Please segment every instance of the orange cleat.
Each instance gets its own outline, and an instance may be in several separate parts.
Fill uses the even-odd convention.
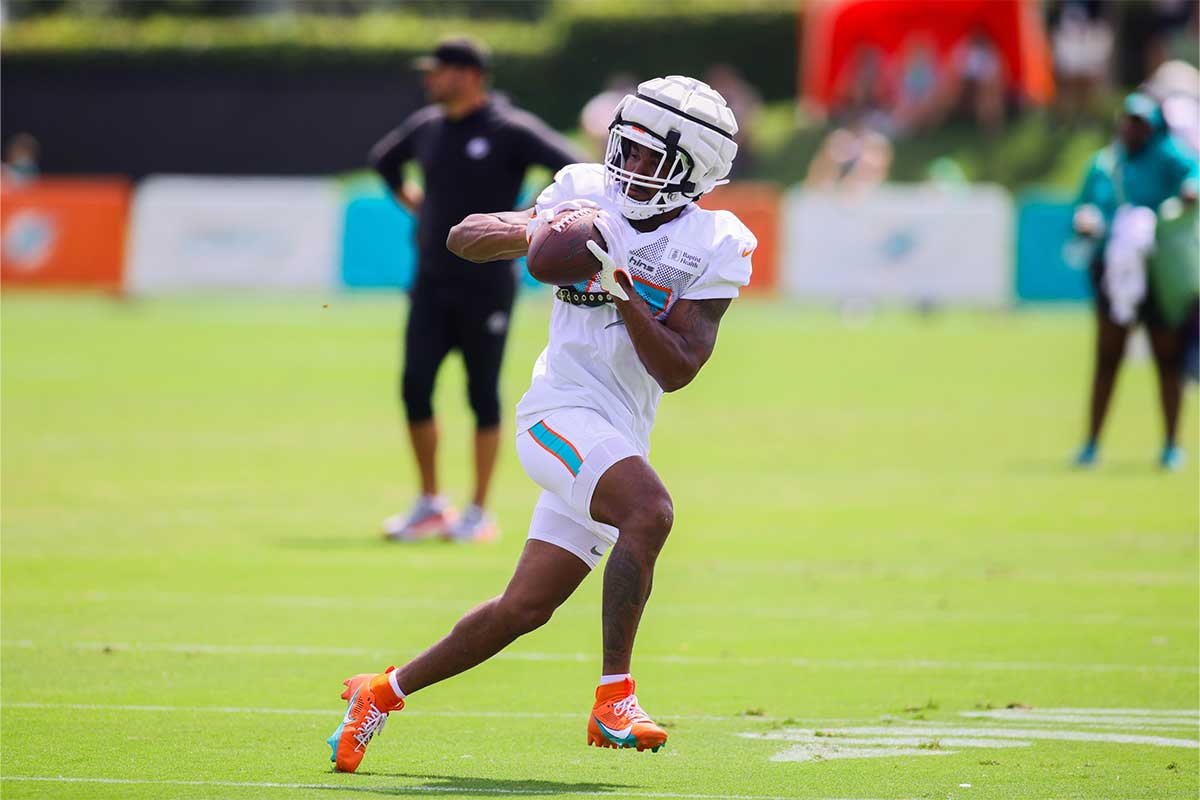
[[[655,753],[666,743],[667,732],[654,723],[641,707],[635,694],[636,684],[630,677],[622,682],[599,686],[596,691],[596,700],[588,725],[588,745],[613,748],[635,748],[639,751],[648,749]]]
[[[366,746],[375,735],[381,732],[391,711],[400,711],[404,706],[403,699],[396,699],[395,704],[390,703],[394,695],[389,687],[385,688],[380,683],[387,684],[387,676],[395,667],[390,667],[383,673],[366,673],[357,675],[343,682],[346,688],[340,696],[348,702],[348,707],[342,722],[327,741],[332,749],[331,760],[339,772],[355,772],[365,754]]]

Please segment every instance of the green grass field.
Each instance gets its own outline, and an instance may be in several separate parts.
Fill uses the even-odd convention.
[[[671,729],[669,747],[656,754],[586,748],[585,723],[599,666],[600,576],[591,577],[552,622],[479,669],[417,694],[374,743],[358,775],[332,774],[325,741],[345,708],[338,696],[344,676],[402,661],[442,635],[465,609],[501,590],[514,564],[537,491],[506,447],[494,499],[505,536],[490,545],[385,545],[375,533],[380,519],[411,501],[412,473],[394,396],[402,301],[389,297],[135,302],[9,294],[3,301],[3,603],[2,770],[4,798],[650,797],[661,798],[1196,798],[1198,787],[1198,490],[1195,390],[1188,396],[1183,437],[1194,461],[1180,474],[1154,468],[1160,437],[1151,365],[1132,361],[1122,375],[1099,470],[1084,475],[1064,468],[1080,434],[1092,338],[1083,311],[917,317],[892,313],[860,326],[786,304],[740,301],[727,316],[715,357],[694,384],[662,404],[652,458],[674,495],[677,517],[641,630],[634,668],[644,706]],[[443,478],[461,501],[466,483],[469,423],[456,359],[442,372]],[[520,306],[505,372],[505,405],[511,410],[543,341],[549,298]]]

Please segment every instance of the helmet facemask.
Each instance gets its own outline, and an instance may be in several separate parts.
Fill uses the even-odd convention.
[[[662,214],[691,202],[695,198],[687,195],[696,189],[690,180],[693,160],[678,145],[679,133],[672,130],[665,139],[638,126],[624,121],[619,116],[610,127],[610,134],[605,156],[605,192],[626,219],[641,220]],[[635,143],[659,156],[656,167],[649,176],[625,169],[625,162],[630,150],[630,143]],[[652,194],[645,200],[638,200],[630,194],[638,189],[650,190]]]

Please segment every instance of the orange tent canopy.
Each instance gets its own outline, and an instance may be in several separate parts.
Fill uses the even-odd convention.
[[[828,109],[844,73],[863,46],[877,48],[895,70],[907,44],[919,38],[932,45],[944,67],[956,48],[978,30],[985,32],[995,46],[1007,75],[1024,96],[1037,104],[1052,100],[1054,89],[1052,63],[1044,29],[1035,0],[811,0],[803,18],[803,52],[801,82],[806,100]]]

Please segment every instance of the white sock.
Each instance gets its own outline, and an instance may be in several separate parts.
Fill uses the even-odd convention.
[[[396,679],[396,671],[394,670],[388,674],[388,678],[390,686],[397,697],[402,700],[406,697],[405,693],[400,688]]]
[[[626,674],[610,675],[602,675],[599,684],[602,686],[621,682],[628,678],[632,678],[630,673],[624,673]]]

